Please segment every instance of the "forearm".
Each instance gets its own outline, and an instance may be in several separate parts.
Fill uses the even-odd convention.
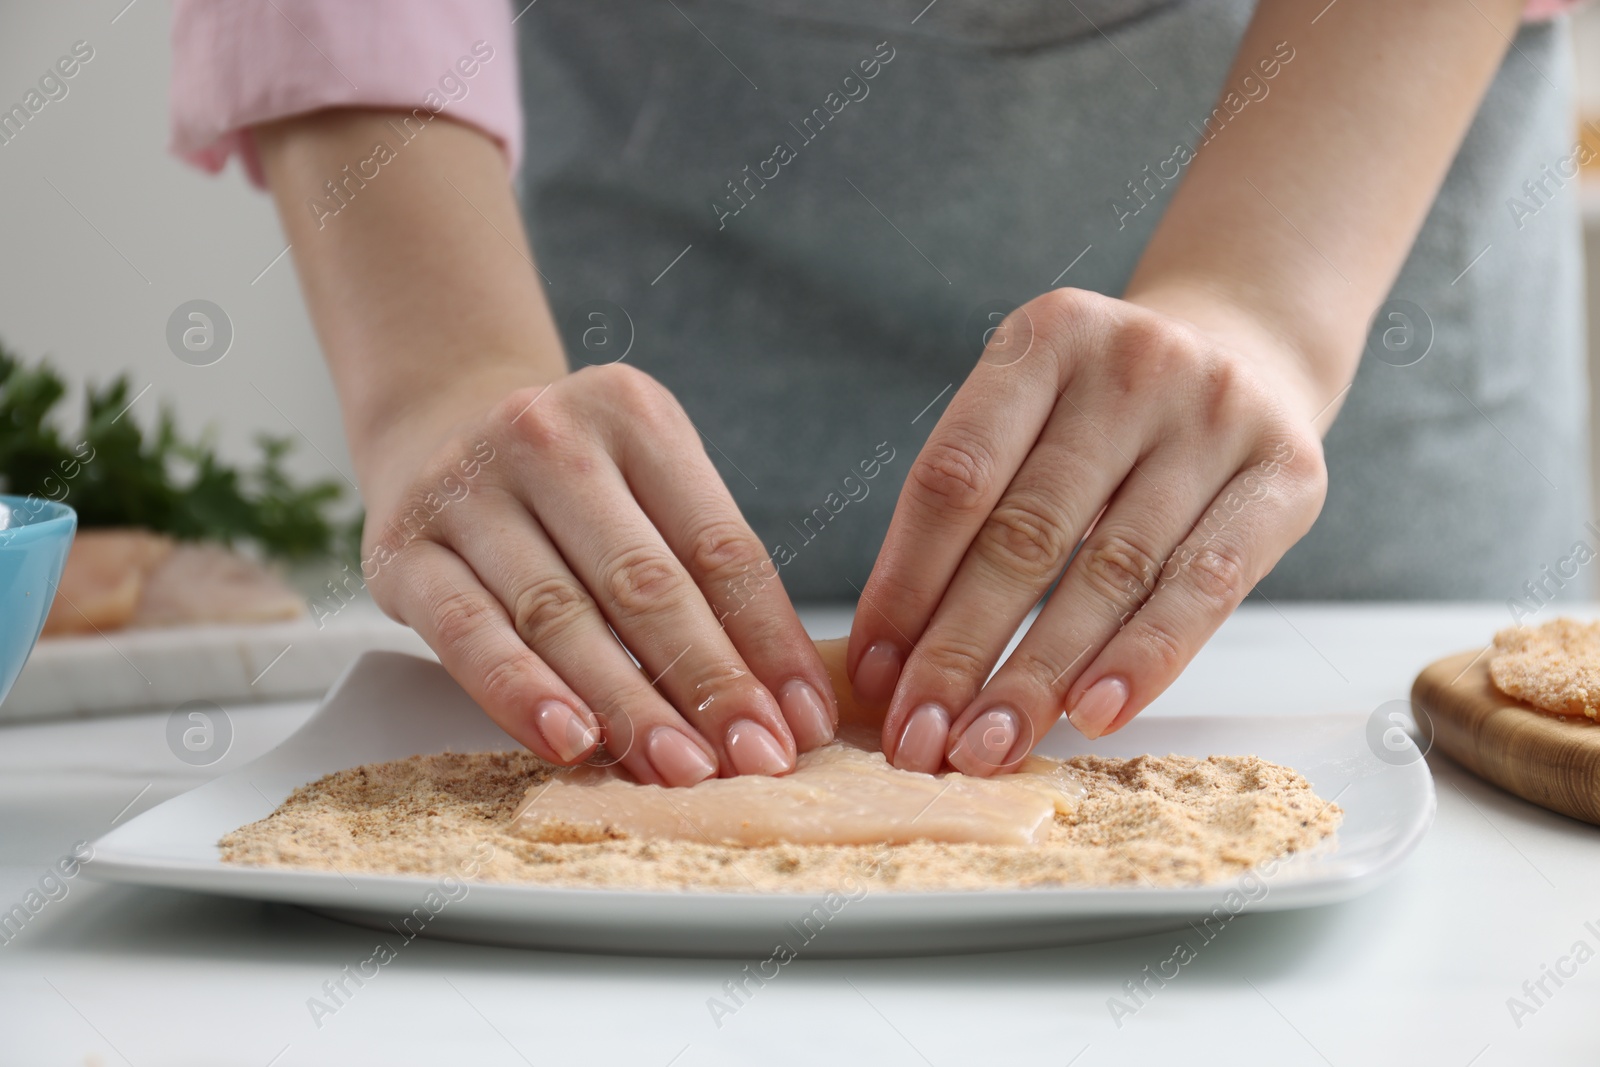
[[[551,382],[567,372],[561,345],[531,257],[502,156],[494,142],[475,128],[436,118],[407,142],[397,130],[406,113],[337,109],[297,117],[256,128],[256,143],[292,249],[303,290],[339,395],[354,462],[367,492],[408,436],[422,436],[521,386]],[[381,142],[394,154],[385,162],[368,162]]]
[[[1446,0],[1341,0],[1325,9],[1296,0],[1261,0],[1223,89],[1239,100],[1268,91],[1222,123],[1207,124],[1208,134],[1129,283],[1126,296],[1224,333],[1268,335],[1292,359],[1307,388],[1308,417],[1335,399],[1354,375],[1371,317],[1392,285],[1517,26],[1523,0],[1477,0],[1468,7]],[[1294,53],[1270,80],[1257,67],[1285,42]],[[1318,419],[1325,431],[1335,404]]]

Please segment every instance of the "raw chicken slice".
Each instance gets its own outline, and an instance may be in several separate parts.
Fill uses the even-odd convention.
[[[306,612],[305,601],[266,566],[218,544],[176,542],[171,538],[141,528],[78,530],[43,632],[47,636],[91,633],[133,627],[149,627],[204,623],[250,623],[297,618]]]
[[[986,779],[956,773],[934,776],[894,769],[876,748],[883,711],[856,705],[844,669],[845,640],[816,642],[832,680],[840,710],[840,741],[800,756],[795,772],[781,778],[754,776],[709,780],[687,789],[633,783],[614,768],[581,767],[564,770],[532,789],[513,817],[514,831],[540,841],[595,841],[617,836],[698,841],[749,846],[772,844],[901,844],[915,840],[1022,845],[1041,842],[1057,812],[1070,813],[1084,794],[1085,786],[1061,760],[1030,756],[1015,773]]]
[[[781,778],[754,776],[711,779],[692,787],[670,789],[628,781],[609,768],[582,767],[564,770],[531,791],[512,819],[514,831],[540,841],[595,841],[617,836],[755,846],[780,843],[854,845],[879,843],[901,844],[916,840],[1015,845],[1035,844],[1043,839],[1056,812],[1070,812],[1083,794],[1083,786],[1060,761],[1031,756],[1014,774],[985,779],[954,773],[938,777],[895,769],[880,754],[838,742],[801,755],[794,773]]]
[[[80,529],[75,535],[55,597],[42,632],[45,636],[84,633],[122,628],[133,618],[148,577],[175,547],[170,538],[142,529]]]
[[[149,576],[129,625],[136,627],[171,626],[198,623],[255,623],[297,618],[306,613],[305,599],[287,586],[269,567],[218,544],[203,543],[179,543]]]

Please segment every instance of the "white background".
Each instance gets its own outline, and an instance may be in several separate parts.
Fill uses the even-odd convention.
[[[187,433],[215,426],[223,454],[236,460],[254,455],[255,433],[294,434],[296,426],[327,459],[301,441],[293,468],[305,477],[328,477],[331,463],[350,473],[335,400],[288,255],[261,274],[286,246],[270,198],[248,184],[236,162],[216,178],[189,167],[168,153],[168,5],[157,0],[57,3],[0,0],[0,101],[9,109],[79,39],[94,47],[94,56],[70,82],[66,98],[48,103],[10,143],[0,144],[0,341],[29,361],[46,356],[76,384],[131,372],[135,390],[153,386],[132,411],[148,424],[164,402],[174,406]],[[174,357],[166,343],[166,319],[179,304],[198,297],[216,302],[233,321],[235,338],[229,355],[210,367],[193,367]],[[76,393],[68,425],[76,427],[79,413]]]

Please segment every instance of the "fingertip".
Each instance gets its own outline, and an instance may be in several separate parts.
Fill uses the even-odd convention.
[[[1067,717],[1074,727],[1087,739],[1094,740],[1110,732],[1112,725],[1127,705],[1129,694],[1128,684],[1121,677],[1108,676],[1100,679],[1088,687],[1068,710]]]
[[[682,732],[669,726],[659,725],[651,731],[645,745],[645,756],[652,770],[669,786],[692,786],[717,774],[717,765],[697,744]]]
[[[548,758],[562,765],[572,765],[590,756],[598,747],[601,735],[598,725],[586,712],[553,698],[541,702],[534,712],[533,721],[535,729],[549,751]]]
[[[947,746],[946,759],[952,767],[968,775],[986,777],[1002,772],[1014,764],[1031,749],[1031,731],[1026,726],[1027,721],[1018,711],[1006,706],[996,706],[974,716],[964,725],[952,730]]]
[[[893,752],[889,757],[891,764],[899,769],[929,774],[936,773],[943,764],[949,734],[950,718],[947,710],[937,704],[929,703],[916,708],[908,717]]]
[[[851,678],[852,689],[857,700],[870,705],[886,705],[893,696],[905,663],[905,654],[891,641],[880,639],[870,644],[859,659]]]
[[[796,678],[784,683],[777,691],[777,699],[784,718],[792,733],[799,752],[808,751],[830,743],[837,734],[838,712],[832,701],[826,701],[816,687],[802,679]]]
[[[793,771],[795,760],[775,732],[765,725],[752,719],[738,719],[727,727],[725,738],[728,760],[734,773],[740,775],[779,776]]]
[[[1102,737],[1118,732],[1125,727],[1140,714],[1146,705],[1131,699],[1118,715],[1102,733]]]

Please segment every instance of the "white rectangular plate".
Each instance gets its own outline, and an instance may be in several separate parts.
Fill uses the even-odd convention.
[[[426,936],[577,951],[765,958],[780,941],[810,956],[898,955],[1042,947],[1172,929],[1213,914],[1300,908],[1345,900],[1367,892],[1392,872],[1423,836],[1434,817],[1435,793],[1425,760],[1391,763],[1375,755],[1367,740],[1367,716],[1145,717],[1091,747],[1095,754],[1124,757],[1142,754],[1251,754],[1298,769],[1322,797],[1342,805],[1346,817],[1334,843],[1279,864],[1270,876],[1192,888],[1047,888],[953,892],[901,892],[881,888],[829,909],[820,895],[578,889],[479,883],[439,907],[435,879],[248,867],[221,863],[215,842],[226,833],[269,814],[294,788],[337,770],[424,753],[516,748],[435,662],[393,652],[369,652],[351,666],[311,719],[283,744],[261,758],[136,817],[98,840],[86,872],[103,879],[294,903],[349,921],[391,931],[420,907],[426,919],[405,926]],[[1091,748],[1063,723],[1040,744],[1039,751],[1064,758]]]

